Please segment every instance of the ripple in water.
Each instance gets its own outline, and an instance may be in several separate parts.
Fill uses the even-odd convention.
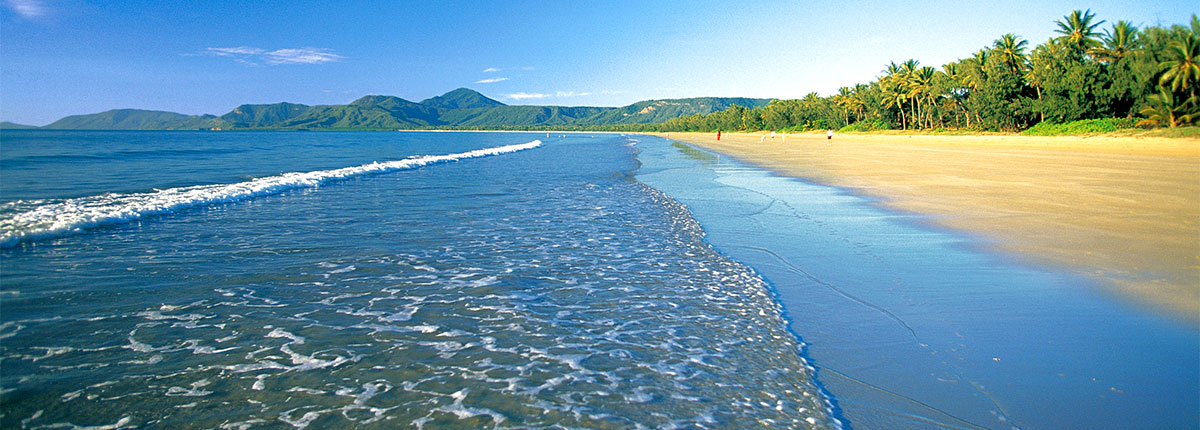
[[[270,246],[216,246],[201,228],[186,236],[164,228],[107,236],[65,238],[64,242],[94,241],[93,246],[5,251],[4,316],[0,331],[3,372],[2,423],[5,428],[117,428],[139,426],[170,428],[828,428],[838,426],[768,288],[759,276],[708,247],[686,209],[654,190],[621,176],[603,180],[530,180],[526,194],[492,193],[494,185],[456,186],[444,191],[436,219],[408,220],[403,240],[305,248],[288,235],[238,236],[247,242],[277,240]],[[393,193],[417,180],[419,172],[398,178],[382,175],[323,192],[287,195],[270,207],[232,208],[178,220],[184,224],[252,225],[275,216],[280,223],[311,205],[327,208],[341,200]],[[419,216],[396,210],[399,199],[388,204],[356,209],[355,218]],[[238,270],[205,269],[205,262],[236,259]],[[460,171],[452,166],[439,166],[439,176]],[[174,253],[154,250],[161,246],[178,246]]]

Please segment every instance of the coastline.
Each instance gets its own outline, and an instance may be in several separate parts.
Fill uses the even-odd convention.
[[[705,241],[733,259],[752,268],[769,283],[794,335],[803,340],[805,356],[831,399],[837,418],[849,428],[923,429],[928,428],[1195,428],[1197,327],[1166,312],[1149,312],[1122,295],[1097,293],[1107,288],[1099,282],[1048,264],[1030,264],[1001,252],[982,251],[979,234],[929,226],[932,216],[884,207],[879,199],[854,190],[797,178],[721,153],[658,137],[641,138],[637,179],[685,205],[703,229]],[[1129,414],[1129,410],[1157,410],[1156,414]]]
[[[837,135],[830,141],[822,134],[793,134],[763,139],[763,133],[724,133],[718,143],[715,133],[661,133],[656,135],[688,143],[790,176],[850,189],[874,198],[888,208],[922,215],[937,225],[969,233],[985,239],[988,247],[1035,262],[1052,264],[1101,281],[1117,292],[1160,311],[1195,322],[1200,319],[1200,140],[1187,138],[891,135]]]

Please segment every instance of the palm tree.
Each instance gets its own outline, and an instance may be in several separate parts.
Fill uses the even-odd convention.
[[[906,92],[905,72],[902,67],[892,61],[883,71],[888,74],[880,79],[882,90],[884,96],[885,106],[889,108],[894,107],[898,108],[900,115],[902,129],[907,129],[905,119],[904,103],[908,100]]]
[[[1195,34],[1186,34],[1168,44],[1167,54],[1169,59],[1159,64],[1165,70],[1158,83],[1165,86],[1169,81],[1173,90],[1182,91],[1189,91],[1189,85],[1200,78],[1200,41]],[[1195,86],[1190,87],[1194,90]]]
[[[866,98],[865,94],[869,87],[867,84],[856,84],[854,87],[852,96],[855,102],[856,113],[856,117],[860,119],[865,117]]]
[[[1016,72],[1023,68],[1026,61],[1025,49],[1028,45],[1028,41],[1010,33],[1004,35],[999,39],[994,42],[994,48],[1000,57],[1002,62],[1009,66],[1012,71]]]
[[[900,115],[902,129],[907,129],[905,119],[904,105],[907,100],[907,97],[905,93],[901,91],[895,91],[895,87],[890,89],[885,87],[884,95],[885,107],[889,108],[894,107],[898,108]]]
[[[1104,23],[1104,20],[1093,23],[1094,16],[1089,9],[1085,11],[1074,10],[1069,14],[1064,16],[1064,20],[1055,20],[1059,28],[1054,31],[1063,35],[1059,38],[1067,45],[1072,48],[1075,54],[1081,56],[1090,49],[1098,46],[1100,42],[1096,38],[1099,34],[1094,29]]]
[[[943,66],[943,71],[949,80],[951,84],[948,94],[946,94],[947,99],[953,103],[956,125],[960,123],[960,111],[965,112],[966,108],[964,100],[969,88],[968,79],[962,71],[965,69],[961,62],[951,62]],[[966,116],[966,126],[970,128],[970,117],[968,113]]]
[[[845,124],[849,126],[850,122],[849,118],[854,102],[853,95],[853,91],[851,88],[843,86],[838,89],[838,95],[834,96],[834,102],[842,108]]]
[[[893,61],[886,66],[884,70],[886,77],[890,77],[900,72],[900,67]]]
[[[1040,102],[1043,100],[1042,89],[1046,79],[1055,73],[1054,68],[1055,58],[1062,58],[1062,49],[1066,49],[1061,41],[1056,39],[1051,38],[1046,42],[1034,48],[1029,57],[1029,68],[1025,75],[1026,81],[1035,89],[1039,105],[1039,122],[1045,122],[1045,111],[1044,106],[1040,106]]]
[[[913,108],[913,113],[910,122],[916,122],[918,127],[922,126],[922,120],[924,116],[922,113],[924,103],[928,101],[929,89],[936,71],[934,68],[926,66],[912,71],[909,75],[908,80],[909,83],[907,95],[912,102]]]
[[[914,59],[910,59],[903,62],[900,66],[902,73],[900,81],[901,83],[900,91],[905,92],[910,101],[910,108],[909,125],[913,124],[919,117],[917,106],[918,97],[921,89],[917,87],[915,79],[919,61]]]
[[[985,49],[980,49],[973,54],[971,58],[963,60],[964,69],[960,71],[960,82],[970,91],[977,91],[987,78],[988,74],[987,64],[991,57],[991,50]],[[968,120],[968,127],[970,127],[970,115],[974,113],[977,122],[982,122],[978,111],[972,113],[968,108],[967,112]]]
[[[1102,38],[1104,46],[1096,48],[1089,52],[1093,57],[1101,61],[1112,62],[1118,61],[1126,56],[1135,49],[1139,32],[1137,28],[1126,21],[1122,20],[1114,24],[1111,30],[1106,30]]]
[[[1150,125],[1156,126],[1164,124],[1171,128],[1189,124],[1194,122],[1200,118],[1200,113],[1195,109],[1199,99],[1194,95],[1185,100],[1180,101],[1171,90],[1164,86],[1159,86],[1159,94],[1149,96],[1150,105],[1144,108],[1140,112],[1146,119],[1139,121],[1138,126]]]
[[[985,49],[981,49],[975,52],[971,58],[964,60],[964,65],[968,67],[961,72],[963,79],[963,83],[972,90],[977,90],[987,76],[987,69],[986,65],[991,56],[991,51]]]

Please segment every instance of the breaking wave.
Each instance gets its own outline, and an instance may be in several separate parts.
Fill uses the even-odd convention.
[[[329,182],[365,175],[412,169],[428,165],[510,153],[538,147],[543,142],[536,140],[527,143],[493,147],[453,154],[413,156],[402,160],[379,162],[337,169],[306,172],[292,172],[230,184],[202,185],[172,188],[141,193],[111,193],[61,200],[17,201],[0,205],[0,248],[12,247],[22,242],[62,236],[101,226],[124,223],[150,216],[218,203],[236,202],[302,188],[313,188]]]

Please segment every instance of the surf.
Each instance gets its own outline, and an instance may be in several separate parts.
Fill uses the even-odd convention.
[[[186,186],[136,193],[110,193],[60,200],[17,201],[5,204],[0,212],[0,248],[10,248],[22,243],[69,235],[100,227],[126,223],[151,216],[173,213],[183,210],[215,204],[237,202],[298,189],[315,188],[325,184],[356,177],[412,169],[430,165],[505,154],[532,149],[543,144],[539,139],[526,143],[500,146],[444,155],[418,155],[399,160],[372,163],[336,169],[301,172],[290,172],[236,183]]]

